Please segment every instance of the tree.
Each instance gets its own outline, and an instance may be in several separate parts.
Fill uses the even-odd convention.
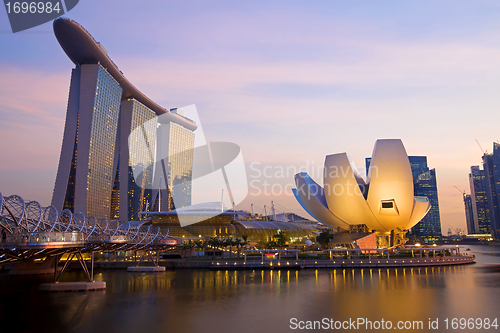
[[[199,256],[199,249],[203,248],[203,241],[199,240],[195,241],[194,242],[194,246],[198,251],[196,253],[196,257],[198,257]]]
[[[189,257],[193,257],[191,255],[191,249],[196,246],[190,238],[189,241],[190,242],[183,244],[183,246],[182,247],[185,253],[189,253]]]
[[[236,239],[231,239],[231,246],[236,246],[237,248],[237,255],[239,258],[239,254],[240,240],[239,238],[234,238]]]
[[[277,231],[279,232],[275,235],[274,236],[276,244],[276,246],[281,247],[285,246],[286,244],[286,240],[287,240],[286,236],[284,232],[280,230]]]
[[[248,235],[243,235],[242,238],[243,239],[237,238],[238,253],[238,257],[240,257],[240,246],[241,248],[245,247],[249,243],[247,239],[248,239]]]
[[[330,230],[324,230],[326,231],[322,231],[316,238],[316,240],[323,248],[327,248],[330,240],[334,238],[333,234],[330,233]]]
[[[230,258],[232,257],[231,250],[232,252],[232,247],[233,241],[231,236],[230,238],[228,238],[223,241],[223,245],[225,248],[229,247],[229,256]]]
[[[240,243],[242,247],[246,247],[249,243],[248,239],[248,235],[242,235],[242,241],[240,241]]]

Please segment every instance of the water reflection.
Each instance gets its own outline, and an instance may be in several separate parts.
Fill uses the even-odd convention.
[[[498,316],[497,304],[500,297],[500,272],[485,268],[479,264],[462,266],[390,268],[287,270],[182,270],[159,273],[131,273],[121,270],[98,271],[95,279],[107,282],[107,290],[100,293],[67,293],[43,294],[32,291],[14,293],[5,287],[0,294],[0,321],[25,319],[26,313],[58,313],[49,320],[34,316],[28,318],[32,332],[37,327],[51,327],[45,331],[84,332],[113,331],[130,332],[150,331],[155,332],[243,332],[268,331],[283,332],[289,330],[290,318],[294,317],[303,320],[366,318],[370,320],[421,320],[427,324],[428,319],[462,317],[485,318]],[[482,253],[495,253],[491,247],[474,249],[479,262],[491,262],[499,257]],[[67,280],[84,279],[83,272],[69,272],[63,277]],[[19,280],[6,275],[0,275],[0,287]],[[9,310],[13,304],[16,310]],[[18,290],[23,290],[20,283]]]

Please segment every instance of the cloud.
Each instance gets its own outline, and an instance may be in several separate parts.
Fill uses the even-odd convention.
[[[68,89],[68,82],[67,75],[46,73],[42,71],[27,70],[5,65],[0,67],[0,116],[2,120],[0,124],[0,137],[2,156],[3,156],[0,170],[13,169],[52,168],[56,167],[60,150],[63,130]]]

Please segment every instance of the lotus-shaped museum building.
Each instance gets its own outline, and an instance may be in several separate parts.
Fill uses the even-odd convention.
[[[397,244],[395,236],[400,235],[400,240],[404,240],[404,235],[406,231],[417,224],[427,213],[431,206],[427,197],[414,196],[413,178],[408,156],[401,140],[397,139],[385,139],[376,141],[367,175],[366,182],[362,177],[355,166],[346,153],[328,155],[325,160],[323,187],[316,183],[307,173],[302,172],[295,175],[295,181],[297,188],[293,191],[298,201],[305,210],[316,219],[331,227],[349,230],[354,226],[365,225],[370,232],[376,233],[379,238],[387,238],[389,244]]]

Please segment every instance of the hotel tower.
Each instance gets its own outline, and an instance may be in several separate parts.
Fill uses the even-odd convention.
[[[195,123],[184,116],[181,110],[166,110],[148,98],[128,81],[108,55],[106,49],[91,36],[82,26],[71,20],[60,18],[54,21],[54,33],[62,48],[76,66],[72,71],[65,126],[60,158],[51,204],[58,209],[68,209],[74,213],[80,212],[88,216],[93,215],[97,218],[119,219],[125,221],[138,218],[137,212],[148,209],[169,210],[191,205],[191,181]],[[152,188],[135,180],[131,160],[139,160],[151,165],[162,165],[162,188]],[[167,157],[158,164],[156,150],[160,145],[169,152]],[[175,186],[178,192],[180,188],[183,193],[176,193],[175,206],[172,200],[174,185],[182,181],[183,187]],[[142,140],[132,140],[138,136],[129,136],[136,128],[144,135]],[[153,167],[148,167],[139,181],[144,182]],[[159,115],[162,119],[161,124],[154,121]]]

